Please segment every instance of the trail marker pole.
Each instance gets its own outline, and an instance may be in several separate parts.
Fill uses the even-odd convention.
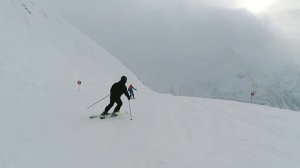
[[[256,92],[254,89],[251,93],[251,104],[254,96],[255,96]]]
[[[80,88],[81,82],[79,79],[77,82],[79,88],[78,90],[80,93]]]

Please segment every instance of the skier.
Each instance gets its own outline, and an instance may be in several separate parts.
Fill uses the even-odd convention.
[[[130,97],[125,84],[127,82],[127,78],[126,76],[122,76],[120,81],[116,83],[113,84],[110,91],[110,102],[106,107],[103,113],[100,114],[103,116],[109,115],[108,114],[108,112],[114,104],[115,103],[117,103],[117,105],[114,110],[112,114],[112,116],[116,116],[117,114],[115,113],[119,112],[120,109],[123,103],[122,102],[120,97],[124,94],[125,94],[129,101],[130,99]]]
[[[133,90],[138,90],[134,88],[132,84],[130,84],[128,88],[129,94],[130,94],[130,98],[131,98],[135,99]]]

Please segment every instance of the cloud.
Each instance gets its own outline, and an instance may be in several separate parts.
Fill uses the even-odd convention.
[[[300,22],[300,1],[294,0],[287,0],[283,1],[277,1],[269,10],[266,14],[266,15],[273,24],[278,27],[290,38],[292,38],[299,37],[300,33],[300,28],[299,30]]]
[[[161,64],[167,62],[170,58],[174,59],[174,67],[176,61],[185,58],[189,58],[212,53],[223,50],[233,50],[238,53],[248,62],[264,62],[257,59],[262,59],[267,60],[276,57],[277,60],[280,56],[289,54],[280,54],[285,51],[283,44],[278,38],[278,33],[273,31],[263,20],[247,11],[243,9],[234,9],[228,7],[233,7],[237,2],[232,0],[214,1],[192,0],[188,1],[176,0],[152,0],[154,1],[144,0],[137,1],[131,0],[126,1],[96,0],[88,0],[84,1],[76,0],[64,0],[63,2],[59,1],[62,15],[70,22],[92,38],[136,71],[145,71],[149,68],[143,64],[148,63],[155,65]],[[189,5],[196,2],[199,5],[193,6]],[[55,3],[51,1],[52,6]]]

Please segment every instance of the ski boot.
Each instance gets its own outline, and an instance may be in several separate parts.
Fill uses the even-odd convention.
[[[107,112],[103,112],[102,114],[101,112],[100,119],[103,119],[108,115],[110,114]]]
[[[119,115],[117,113],[119,112],[113,112],[111,115],[111,117],[115,117]]]

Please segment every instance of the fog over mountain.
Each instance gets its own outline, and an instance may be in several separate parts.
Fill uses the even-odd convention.
[[[297,87],[300,75],[298,65],[295,60],[297,54],[296,45],[285,33],[291,26],[283,28],[275,24],[272,18],[276,18],[283,23],[287,19],[279,19],[284,16],[267,14],[263,17],[259,17],[244,9],[234,8],[234,1],[213,1],[206,3],[199,1],[127,1],[90,0],[86,1],[72,0],[46,2],[55,10],[59,12],[63,17],[101,45],[110,52],[117,57],[133,71],[146,85],[159,92],[181,95],[236,100],[250,102],[250,91],[256,90],[255,103],[296,110],[300,110],[300,91]],[[283,12],[278,2],[273,8],[272,12],[277,14]]]

